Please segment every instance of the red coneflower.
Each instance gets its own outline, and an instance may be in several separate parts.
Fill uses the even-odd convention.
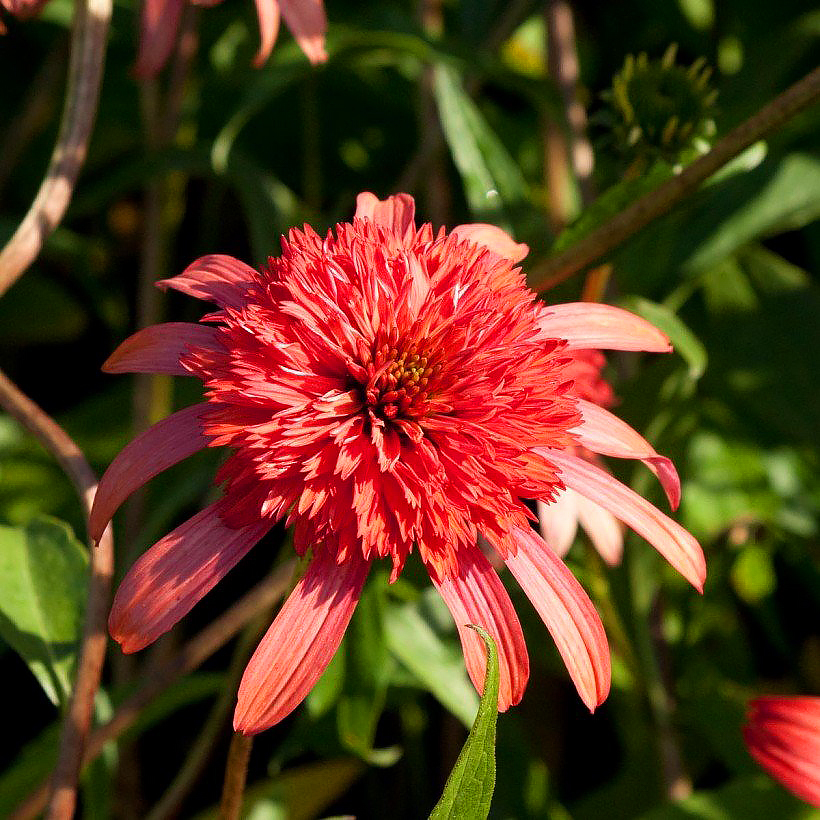
[[[569,551],[580,524],[603,559],[611,566],[620,564],[623,548],[623,531],[617,517],[605,507],[583,494],[569,488],[558,493],[551,502],[539,501],[537,505],[540,533],[561,558]],[[572,359],[566,373],[574,381],[573,394],[586,402],[606,409],[614,405],[615,399],[611,386],[603,377],[601,372],[606,360],[600,350],[578,350],[571,353]],[[669,460],[658,455],[647,442],[634,431],[625,432],[636,451],[643,450],[645,462],[659,478],[673,510],[677,509],[680,499],[680,483],[673,465]],[[607,453],[605,442],[600,442],[595,452],[583,446],[573,446],[570,452],[598,467],[604,467],[597,453]],[[585,404],[587,414],[595,412],[593,407]]]
[[[746,744],[752,757],[775,779],[791,792],[814,806],[820,807],[820,697],[800,696],[762,696],[750,700],[746,726],[743,731]]]
[[[89,527],[97,537],[121,501],[154,475],[207,445],[233,449],[218,476],[225,495],[154,545],[130,570],[117,592],[109,622],[112,635],[128,653],[148,645],[185,615],[279,519],[293,525],[296,552],[313,551],[310,564],[250,661],[239,690],[234,726],[248,734],[272,726],[300,703],[324,670],[342,639],[373,560],[388,558],[395,578],[414,547],[456,620],[470,677],[480,692],[485,671],[485,647],[468,623],[483,625],[498,644],[501,670],[499,710],[519,702],[528,678],[528,659],[520,624],[502,583],[475,542],[480,532],[505,562],[547,624],[584,702],[593,710],[608,694],[610,669],[607,642],[595,609],[575,578],[530,526],[533,517],[521,499],[549,500],[568,487],[592,499],[641,533],[699,590],[705,577],[705,560],[695,538],[613,477],[570,452],[573,446],[656,463],[638,435],[609,412],[572,394],[570,351],[579,348],[669,351],[668,339],[645,321],[613,307],[583,304],[545,307],[527,287],[516,262],[528,251],[492,225],[468,225],[435,234],[429,224],[415,227],[413,198],[401,194],[384,201],[361,193],[355,218],[322,238],[309,228],[292,231],[261,273],[228,256],[207,256],[162,285],[218,304],[201,325],[174,323],[146,328],[125,341],[104,365],[109,372],[155,372],[196,376],[205,384],[205,401],[169,417],[128,444],[101,480]]]
[[[260,30],[261,44],[254,63],[259,66],[269,57],[277,38],[281,18],[283,18],[301,49],[313,64],[327,60],[324,45],[327,26],[323,0],[255,0]],[[221,0],[143,0],[140,40],[136,71],[139,76],[153,76],[161,70],[173,51],[186,2],[201,6],[216,6]]]

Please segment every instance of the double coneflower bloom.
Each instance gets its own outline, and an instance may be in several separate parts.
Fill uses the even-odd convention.
[[[128,444],[101,480],[89,526],[98,538],[120,502],[151,477],[204,447],[227,447],[232,451],[218,474],[224,496],[151,547],[129,571],[117,593],[108,625],[125,652],[140,650],[174,625],[282,518],[293,527],[296,552],[311,555],[309,565],[249,662],[239,690],[235,727],[250,734],[275,724],[301,703],[338,648],[373,562],[388,559],[395,579],[414,549],[454,617],[471,679],[482,690],[486,649],[468,623],[482,625],[494,638],[500,654],[500,711],[521,700],[528,676],[528,658],[519,620],[498,576],[476,542],[480,533],[502,559],[544,620],[586,705],[592,710],[607,696],[610,680],[609,652],[601,621],[577,580],[531,526],[534,517],[522,498],[551,503],[568,489],[600,506],[645,537],[699,590],[706,574],[703,553],[692,535],[578,452],[644,460],[676,495],[679,488],[674,468],[632,429],[599,405],[574,393],[574,351],[603,349],[669,351],[668,339],[647,322],[614,307],[588,304],[543,305],[527,287],[517,266],[528,250],[491,225],[464,225],[448,233],[415,224],[413,198],[402,194],[381,202],[371,194],[360,194],[354,219],[322,238],[309,228],[292,230],[261,273],[226,255],[201,258],[180,275],[159,284],[217,304],[199,325],[173,323],[146,328],[125,341],[105,364],[108,372],[153,372],[198,377],[206,388],[204,402],[175,413]]]

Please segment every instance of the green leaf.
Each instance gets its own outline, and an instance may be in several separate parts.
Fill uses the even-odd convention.
[[[478,700],[475,690],[466,675],[462,652],[455,637],[451,644],[446,643],[423,615],[417,603],[401,604],[391,604],[387,609],[384,626],[387,644],[391,652],[413,673],[417,680],[466,726],[471,725],[478,706]]]
[[[676,352],[682,356],[689,368],[689,375],[692,380],[698,380],[705,371],[707,363],[707,355],[705,347],[695,335],[682,321],[678,316],[665,306],[640,297],[634,297],[623,300],[623,306],[651,322],[668,335]]]
[[[367,587],[361,597],[356,612],[345,637],[345,674],[343,688],[338,707],[338,724],[339,738],[344,746],[374,765],[393,765],[401,753],[397,748],[373,749],[377,725],[385,704],[387,690],[395,662],[388,652],[384,636],[382,603],[378,586],[375,581]]]
[[[495,784],[495,740],[498,709],[499,667],[497,649],[492,638],[483,628],[470,624],[481,637],[487,647],[487,662],[485,688],[473,727],[450,775],[441,798],[430,815],[430,820],[441,820],[448,818],[463,820],[484,820],[488,817]]]
[[[449,66],[439,63],[434,70],[434,93],[444,134],[463,182],[468,203],[475,216],[498,215],[504,205],[509,205],[526,198],[526,184],[518,167],[462,86],[458,74]]]
[[[88,556],[68,525],[56,519],[41,515],[22,528],[0,526],[0,635],[22,656],[54,705],[65,705],[70,692],[77,647],[81,632],[88,576]]]

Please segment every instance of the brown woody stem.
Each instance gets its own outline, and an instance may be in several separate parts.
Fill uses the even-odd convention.
[[[529,278],[531,287],[539,292],[559,284],[596,261],[671,208],[699,187],[702,183],[734,157],[755,142],[781,126],[796,114],[820,98],[820,68],[816,68],[718,141],[711,150],[690,165],[680,173],[636,201],[609,221],[568,249],[548,258],[530,271]]]

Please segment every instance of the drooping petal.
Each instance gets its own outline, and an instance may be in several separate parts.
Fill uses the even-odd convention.
[[[486,649],[480,637],[468,624],[480,625],[492,636],[498,648],[500,669],[498,709],[503,712],[519,702],[525,689],[529,673],[529,663],[526,647],[518,618],[507,593],[497,574],[479,548],[459,549],[458,558],[458,574],[454,577],[437,578],[437,573],[431,570],[431,579],[450,610],[459,633],[469,675],[479,693],[483,692],[486,669]]]
[[[540,315],[538,323],[546,338],[558,338],[567,340],[569,350],[588,349],[602,349],[655,352],[671,352],[672,347],[667,336],[647,321],[625,310],[605,304],[582,302],[548,306]]]
[[[271,519],[258,520],[244,527],[234,529],[226,525],[220,517],[220,508],[224,501],[218,501],[203,510],[160,540],[138,559],[126,575],[116,593],[109,619],[109,632],[126,653],[136,652],[151,643],[177,623],[259,541],[272,525]]]
[[[278,0],[282,15],[295,40],[313,65],[327,61],[327,54],[325,50],[325,36],[327,29],[327,21],[322,0]]]
[[[523,243],[518,243],[502,229],[494,225],[482,223],[471,223],[457,226],[450,232],[459,238],[488,248],[500,256],[510,260],[515,263],[522,261],[529,253],[529,246]]]
[[[515,533],[518,545],[516,555],[507,555],[506,564],[541,617],[551,635],[583,702],[592,712],[609,694],[611,670],[609,648],[603,626],[595,609],[584,590],[566,566],[533,530],[518,529]]]
[[[660,456],[644,438],[631,427],[609,411],[593,403],[579,399],[578,405],[582,418],[581,424],[573,430],[581,444],[588,449],[599,454],[620,458],[637,459],[643,461],[658,478],[673,510],[679,506],[681,490],[680,480],[673,464],[670,459]]]
[[[610,512],[651,543],[667,560],[680,573],[701,592],[706,574],[705,556],[698,542],[691,534],[644,499],[603,470],[577,457],[561,451],[538,448],[539,452],[557,468],[559,477],[566,485]]]
[[[620,523],[612,514],[593,501],[576,493],[578,521],[590,539],[593,545],[606,563],[611,566],[617,566],[621,561],[623,550],[623,531]]]
[[[163,289],[172,288],[199,299],[215,302],[221,307],[241,307],[244,303],[247,289],[257,281],[258,276],[255,270],[241,261],[226,255],[214,254],[201,257],[193,263],[182,273],[174,277],[156,282],[157,286]]]
[[[353,551],[342,564],[337,564],[329,550],[322,550],[312,561],[305,575],[298,583],[278,614],[250,660],[240,684],[233,728],[246,734],[254,734],[279,722],[299,705],[319,678],[337,650],[360,596],[370,565],[358,551]]]
[[[537,508],[540,533],[551,549],[560,557],[565,556],[573,543],[577,530],[578,519],[577,508],[577,494],[570,490],[559,491],[554,499],[549,502],[537,501]]]
[[[179,29],[184,4],[184,0],[143,0],[139,49],[135,70],[138,77],[153,77],[164,67],[174,47]]]
[[[260,47],[254,59],[254,64],[257,68],[264,64],[271,52],[278,36],[280,21],[280,8],[277,0],[255,0],[260,32]]]
[[[223,349],[217,338],[217,330],[212,327],[181,322],[172,322],[145,327],[124,340],[102,365],[102,370],[107,373],[160,373],[172,375],[189,376],[193,374],[181,365],[179,357],[196,349],[219,350]]]
[[[415,204],[413,198],[406,194],[398,194],[381,201],[373,194],[369,192],[362,192],[357,197],[357,205],[354,218],[368,219],[389,230],[402,241],[409,241],[415,232],[414,216],[415,212]]]
[[[89,535],[97,542],[117,509],[129,495],[159,473],[193,454],[207,445],[208,439],[202,432],[199,416],[207,405],[203,403],[186,408],[159,422],[132,440],[116,457],[109,466],[99,483],[89,519]]]
[[[751,755],[770,775],[799,797],[815,806],[820,807],[820,697],[792,696],[766,696],[753,699],[749,705],[748,722],[743,731],[745,741]]]

